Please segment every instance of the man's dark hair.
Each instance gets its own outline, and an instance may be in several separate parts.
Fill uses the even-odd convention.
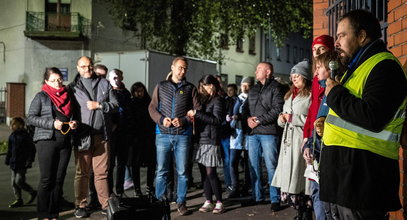
[[[361,30],[365,30],[366,33],[368,38],[369,38],[373,41],[382,37],[381,29],[380,24],[377,18],[371,12],[364,10],[354,10],[345,14],[340,18],[339,22],[345,19],[348,19],[351,26],[353,27],[355,36],[359,36]]]
[[[231,87],[237,91],[238,89],[237,85],[235,84],[229,84],[228,83],[227,88],[230,87]]]
[[[97,64],[94,66],[94,70],[98,69],[102,69],[107,73],[108,70],[106,66],[102,64]]]

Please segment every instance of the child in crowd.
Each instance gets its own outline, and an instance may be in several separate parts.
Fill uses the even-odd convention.
[[[12,132],[9,137],[8,144],[8,150],[5,162],[6,165],[10,166],[11,172],[11,182],[16,200],[8,206],[11,208],[19,207],[24,204],[22,197],[21,190],[27,191],[30,195],[29,201],[26,204],[32,203],[36,197],[37,193],[30,185],[26,183],[25,176],[27,169],[32,167],[32,162],[34,161],[36,150],[33,141],[31,137],[25,128],[25,124],[24,120],[20,117],[16,117],[11,120],[10,124],[10,128]]]
[[[309,178],[313,181],[314,187],[312,198],[319,198],[319,181],[318,172],[319,160],[321,148],[321,139],[323,135],[324,124],[325,118],[327,115],[329,108],[326,103],[326,96],[324,95],[321,102],[316,119],[314,123],[313,137],[310,137],[304,146],[304,151],[303,156],[306,161],[308,167],[304,175]],[[328,64],[332,61],[336,61],[338,65],[338,69],[335,71],[338,75],[335,77],[338,81],[346,69],[346,67],[341,64],[338,53],[334,51],[329,51],[325,53],[320,55],[316,59],[316,74],[318,78],[319,83],[322,88],[325,88],[326,86],[325,82],[330,76],[331,71]],[[326,219],[334,219],[338,218],[337,213],[335,207],[329,207],[324,204],[323,207],[315,207],[313,208],[324,209],[319,211],[326,213]]]

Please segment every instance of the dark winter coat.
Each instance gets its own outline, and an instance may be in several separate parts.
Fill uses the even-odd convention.
[[[88,142],[82,141],[88,138],[92,134],[100,134],[104,135],[104,139],[108,140],[112,131],[112,123],[111,114],[118,112],[119,108],[118,102],[116,97],[110,84],[106,79],[98,77],[95,75],[92,76],[92,86],[94,99],[93,100],[80,80],[81,77],[78,73],[73,82],[69,86],[74,96],[73,102],[74,104],[74,114],[79,122],[81,123],[74,137],[74,146],[81,150],[86,150],[90,147]],[[86,106],[87,101],[96,101],[102,104],[102,109],[93,110],[89,110]]]
[[[246,120],[247,118],[255,116],[261,123],[251,131],[250,135],[256,134],[265,135],[277,135],[281,134],[282,129],[277,125],[277,120],[279,116],[283,109],[284,99],[284,89],[281,84],[277,82],[274,78],[266,80],[264,86],[259,82],[250,89],[248,97],[243,107],[243,120]]]
[[[200,109],[199,102],[197,98],[197,90],[195,86],[184,79],[178,84],[173,82],[169,79],[159,83],[154,90],[151,103],[150,102],[149,111],[150,115],[153,120],[158,126],[159,129],[156,131],[162,134],[185,135],[192,135],[192,128],[191,123],[186,114],[189,110],[194,109]],[[163,125],[163,120],[167,117],[172,119],[179,118],[182,122],[182,126],[177,128],[172,126],[168,128]]]
[[[50,140],[53,136],[55,131],[54,126],[55,116],[54,112],[52,108],[53,104],[51,100],[45,91],[40,91],[42,92],[37,93],[30,105],[27,119],[27,123],[31,126],[35,126],[35,130],[33,138],[33,141],[36,142],[40,140]]]
[[[132,122],[131,128],[130,130],[133,141],[132,142],[132,154],[131,163],[134,164],[138,163],[141,166],[146,166],[149,164],[155,164],[156,159],[155,142],[155,124],[151,118],[148,111],[148,107],[152,99],[148,96],[146,96],[141,99],[132,97],[130,104],[130,110]]]
[[[30,168],[33,161],[34,161],[36,150],[32,138],[26,130],[18,130],[20,131],[15,131],[10,134],[8,141],[8,149],[7,154],[5,160],[5,164],[10,166],[10,170],[11,169],[15,171],[21,169]]]
[[[224,99],[218,96],[212,99],[207,103],[202,105],[202,109],[196,111],[195,120],[196,120],[199,136],[199,144],[205,144],[220,145],[221,133],[221,125],[225,118],[225,108]]]
[[[399,197],[399,184],[400,180],[399,161],[381,156],[369,151],[340,146],[327,146],[322,148],[320,171],[320,200],[337,204],[352,209],[361,209],[383,211],[394,211],[401,208]],[[333,87],[327,97],[327,105],[344,120],[368,130],[379,131],[390,121],[406,96],[407,92],[407,84],[406,77],[399,63],[393,60],[383,60],[374,67],[367,78],[363,91],[362,99],[357,98],[344,87],[340,85]],[[372,56],[381,52],[387,51],[384,41],[378,40],[362,48],[364,52],[359,59],[346,75],[350,77],[355,69]],[[354,56],[352,60],[357,60]],[[343,78],[342,82],[347,81]]]

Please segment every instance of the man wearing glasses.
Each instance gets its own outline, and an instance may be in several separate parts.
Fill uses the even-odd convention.
[[[171,66],[171,71],[168,75],[167,80],[161,82],[155,87],[149,109],[150,116],[157,125],[156,145],[157,149],[157,163],[156,186],[156,197],[160,200],[164,194],[165,196],[168,183],[168,173],[172,166],[170,162],[173,153],[176,165],[176,169],[178,178],[177,193],[177,207],[180,215],[185,215],[189,212],[186,207],[186,202],[187,184],[188,180],[187,173],[188,155],[190,152],[192,129],[191,122],[186,115],[188,110],[193,109],[200,109],[197,96],[197,90],[195,86],[186,81],[185,77],[187,70],[187,60],[182,57],[175,57]]]
[[[109,194],[107,176],[108,176],[109,152],[109,144],[108,142],[112,129],[111,113],[118,113],[118,102],[109,83],[106,79],[97,76],[93,70],[93,62],[91,58],[87,57],[81,57],[77,62],[77,67],[78,73],[74,80],[70,85],[73,92],[76,104],[76,115],[79,115],[81,123],[77,133],[74,138],[74,148],[76,171],[74,184],[75,192],[75,203],[77,207],[74,214],[76,218],[84,218],[88,216],[85,208],[87,203],[89,176],[90,169],[93,168],[94,174],[94,181],[99,201],[102,206],[102,213],[106,215],[106,211],[108,204],[108,198]]]

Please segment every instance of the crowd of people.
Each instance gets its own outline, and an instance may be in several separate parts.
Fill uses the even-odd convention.
[[[385,219],[386,213],[401,208],[398,192],[399,181],[398,156],[399,142],[405,117],[407,86],[406,76],[397,59],[389,52],[381,38],[380,24],[370,12],[356,10],[343,15],[338,23],[337,40],[327,35],[317,36],[312,43],[313,61],[304,60],[293,66],[290,73],[290,86],[284,86],[273,74],[273,64],[261,61],[257,66],[254,77],[242,78],[239,95],[236,83],[228,85],[225,92],[217,75],[204,75],[196,86],[187,81],[188,60],[182,56],[173,59],[168,77],[155,87],[151,97],[142,82],[135,82],[129,91],[123,83],[124,73],[118,69],[109,70],[103,65],[94,65],[90,57],[80,57],[77,62],[78,73],[73,82],[65,86],[61,72],[56,67],[45,70],[43,87],[32,101],[26,122],[35,128],[32,138],[24,128],[24,119],[18,118],[12,119],[6,164],[12,169],[12,184],[16,199],[9,208],[23,205],[21,189],[30,193],[29,204],[37,198],[38,219],[58,219],[60,201],[68,163],[73,149],[76,167],[74,185],[76,208],[74,214],[78,219],[87,217],[90,210],[99,208],[106,213],[110,193],[122,196],[127,188],[125,179],[133,180],[134,197],[142,197],[140,174],[140,167],[147,167],[146,193],[153,195],[160,200],[170,196],[176,204],[180,216],[189,214],[186,195],[191,182],[193,161],[199,165],[204,196],[199,212],[222,214],[225,210],[223,191],[228,199],[252,195],[246,205],[267,204],[265,192],[269,192],[270,211],[276,212],[282,209],[283,204],[298,210],[295,219],[340,219]],[[40,173],[40,181],[37,192],[25,182],[25,173],[34,160],[37,151]],[[223,168],[223,186],[217,168]],[[239,170],[245,174],[240,179]],[[266,173],[267,181],[262,180]]]

